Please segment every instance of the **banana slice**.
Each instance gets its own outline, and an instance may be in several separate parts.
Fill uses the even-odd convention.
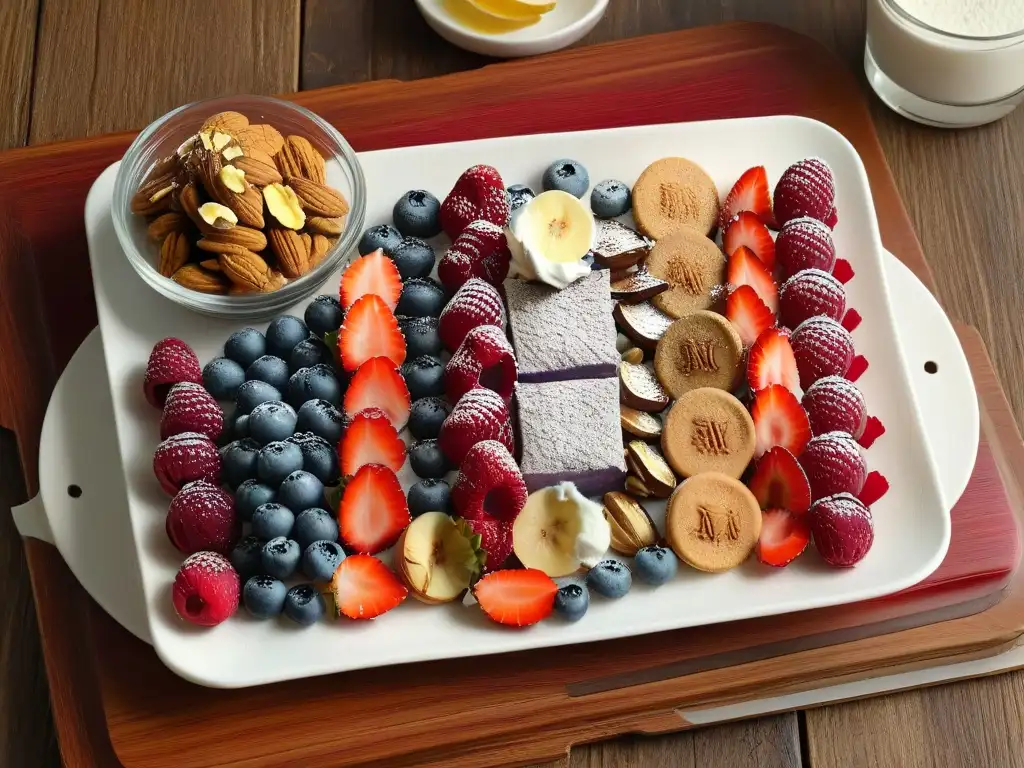
[[[464,521],[453,519],[441,512],[428,512],[416,518],[405,530],[396,545],[397,573],[416,598],[426,603],[452,602],[467,589],[480,572],[484,555],[480,549],[480,536],[473,534]]]
[[[553,9],[557,3],[553,0],[468,0],[469,4],[483,12],[501,19],[512,21],[532,21]]]
[[[595,245],[597,230],[593,215],[589,208],[573,195],[559,190],[552,190],[539,195],[517,210],[506,233],[512,255],[510,275],[541,281],[560,289],[590,272],[590,266],[581,260]]]
[[[517,517],[513,526],[513,550],[524,566],[541,570],[553,578],[568,575],[578,570],[581,566],[592,567],[606,554],[611,541],[610,528],[599,505],[579,493],[574,484],[568,482],[537,491],[530,495],[525,506]]]

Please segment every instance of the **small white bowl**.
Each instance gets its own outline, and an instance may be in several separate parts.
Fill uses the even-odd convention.
[[[554,9],[543,16],[540,21],[532,26],[506,33],[490,35],[477,32],[458,22],[445,8],[445,0],[416,0],[417,7],[431,28],[446,40],[454,45],[479,54],[501,58],[511,58],[537,55],[562,49],[578,41],[590,32],[602,18],[608,6],[608,0],[560,0]]]

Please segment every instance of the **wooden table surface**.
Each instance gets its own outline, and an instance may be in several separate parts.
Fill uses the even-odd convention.
[[[173,106],[202,97],[239,92],[275,93],[383,78],[416,79],[480,66],[489,60],[451,47],[427,29],[409,0],[59,0],[0,0],[0,149],[141,127]],[[1024,672],[663,737],[618,740],[574,749],[561,768],[648,766],[717,768],[755,766],[985,766],[1024,766]],[[995,126],[948,133],[921,127],[894,116],[872,96],[872,108],[883,146],[936,277],[940,298],[951,315],[976,326],[982,332],[1019,423],[1024,415],[1024,333],[1020,332],[1024,301],[1016,273],[1024,261],[1024,108]],[[11,435],[0,436],[0,766],[43,768],[59,765],[28,577],[9,507],[24,500]],[[612,0],[606,17],[583,44],[734,20],[774,21],[820,40],[860,74],[864,39],[864,0]]]

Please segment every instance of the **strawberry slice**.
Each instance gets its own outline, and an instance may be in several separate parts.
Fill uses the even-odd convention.
[[[748,483],[748,487],[757,499],[762,510],[782,508],[795,513],[805,513],[809,508],[812,502],[810,485],[805,472],[793,454],[781,446],[777,446],[767,451],[756,464],[754,472]]]
[[[760,333],[748,354],[747,373],[748,383],[753,393],[773,384],[782,385],[795,394],[800,392],[798,371],[794,354],[787,334],[775,327]]]
[[[354,419],[357,414],[367,409],[376,408],[384,412],[396,430],[401,431],[407,423],[410,414],[411,400],[409,391],[404,380],[391,360],[385,357],[376,357],[369,360],[359,367],[353,376],[346,391],[343,404],[343,410],[348,419]]]
[[[805,514],[798,513],[785,509],[769,509],[762,512],[762,524],[760,536],[756,548],[757,557],[762,563],[776,567],[785,567],[806,549],[810,539],[809,517]]]
[[[474,594],[481,607],[490,618],[498,623],[520,627],[534,624],[542,620],[552,613],[558,586],[549,576],[537,569],[498,570],[481,578],[474,588]]]
[[[378,295],[392,311],[396,308],[401,293],[402,285],[401,277],[396,264],[379,249],[353,261],[342,274],[340,286],[340,301],[343,308],[347,310],[360,298],[369,294]]]
[[[389,467],[373,464],[368,464],[359,469],[345,487],[339,509],[338,518],[341,539],[347,550],[365,554],[376,554],[393,545],[411,520],[405,496],[396,475]]]
[[[729,257],[727,267],[727,282],[733,286],[750,285],[773,314],[778,313],[779,303],[778,288],[768,268],[755,254],[750,248],[741,245],[734,250]]]
[[[404,463],[406,454],[406,446],[384,411],[378,408],[369,408],[357,414],[344,433],[338,449],[342,475],[347,477],[353,475],[364,465],[373,464],[383,465],[398,473]]]
[[[771,228],[777,228],[772,209],[771,194],[766,171],[763,166],[756,166],[744,172],[728,194],[722,204],[719,223],[723,231],[734,217],[745,211],[755,214],[762,223]]]
[[[358,299],[348,310],[338,335],[338,346],[343,368],[349,372],[354,371],[368,359],[382,356],[390,359],[398,367],[406,360],[406,343],[393,313],[384,300],[375,294],[367,294]]]
[[[355,554],[347,557],[339,564],[330,583],[330,592],[333,598],[335,614],[339,616],[343,615],[351,619],[372,619],[394,608],[404,600],[408,593],[407,589],[391,571],[379,559],[363,554]]]
[[[739,247],[746,247],[760,260],[769,274],[775,267],[775,244],[768,228],[753,212],[745,211],[740,213],[728,223],[723,235],[723,247],[726,253],[731,256]]]
[[[775,326],[776,317],[759,297],[754,289],[748,285],[741,285],[730,293],[726,302],[726,316],[733,324],[740,336],[744,346],[751,346],[764,331]]]
[[[756,438],[755,457],[759,457],[775,446],[781,446],[798,458],[812,436],[808,417],[795,395],[782,385],[770,385],[756,394],[751,409]]]

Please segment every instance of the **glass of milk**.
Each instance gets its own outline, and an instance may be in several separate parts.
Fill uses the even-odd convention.
[[[1024,100],[1024,0],[867,0],[867,38],[864,67],[870,84],[882,101],[895,111],[915,121],[940,127],[964,127],[978,125],[1001,119]]]

